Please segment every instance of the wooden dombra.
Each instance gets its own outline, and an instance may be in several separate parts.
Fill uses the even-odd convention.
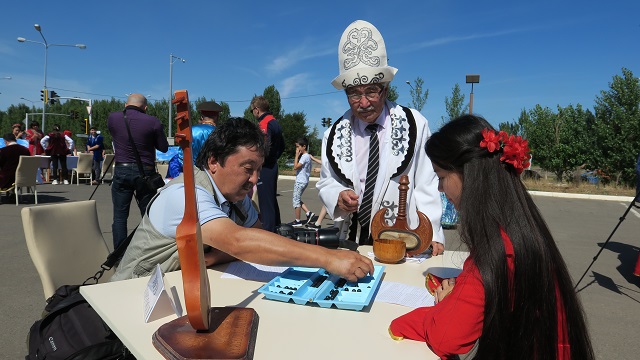
[[[422,253],[428,249],[431,243],[433,236],[433,231],[431,221],[424,213],[417,211],[419,221],[418,226],[414,229],[410,229],[406,216],[407,216],[406,209],[409,180],[407,175],[402,175],[400,179],[399,194],[398,213],[394,224],[390,226],[386,224],[385,216],[387,209],[380,209],[374,216],[371,223],[371,233],[374,241],[377,239],[402,240],[406,243],[406,253],[408,257]]]
[[[177,130],[174,138],[184,152],[183,170],[185,195],[185,210],[183,218],[176,230],[176,241],[182,274],[185,304],[187,315],[171,321],[161,326],[152,337],[153,346],[167,359],[252,359],[254,350],[259,318],[254,309],[234,307],[210,307],[210,288],[205,265],[202,237],[197,208],[192,150],[191,151],[192,135],[190,127],[188,94],[186,90],[175,91],[176,116]]]

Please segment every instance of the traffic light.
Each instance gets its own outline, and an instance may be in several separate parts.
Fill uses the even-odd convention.
[[[85,125],[85,134],[89,134],[89,119],[87,118],[84,119]]]
[[[41,98],[42,102],[47,103],[49,101],[48,94],[48,90],[46,89],[44,89],[40,91],[41,93]]]
[[[49,103],[52,105],[58,102],[57,95],[55,91],[51,91],[49,94]]]

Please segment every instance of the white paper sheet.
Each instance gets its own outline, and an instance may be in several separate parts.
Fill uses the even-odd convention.
[[[424,287],[417,287],[395,282],[382,281],[379,289],[374,301],[377,301],[396,304],[413,308],[432,306],[434,305],[435,299]]]

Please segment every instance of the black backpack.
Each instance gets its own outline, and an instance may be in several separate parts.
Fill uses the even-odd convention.
[[[25,358],[28,360],[45,359],[57,360],[68,359],[125,359],[129,356],[128,351],[123,344],[82,296],[79,291],[80,285],[66,285],[57,289],[55,294],[48,299],[43,318],[35,322],[29,331],[28,342],[29,355]]]
[[[135,359],[128,350],[80,293],[80,287],[91,282],[97,283],[104,273],[112,268],[122,257],[136,230],[134,230],[108,257],[96,274],[90,277],[81,285],[66,285],[59,287],[56,291],[47,301],[42,318],[34,323],[30,328],[27,338],[28,355],[25,360],[82,360],[86,359],[123,360]]]

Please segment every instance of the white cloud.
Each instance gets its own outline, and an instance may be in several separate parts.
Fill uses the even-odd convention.
[[[279,90],[281,97],[287,97],[293,93],[297,89],[305,85],[308,81],[309,77],[309,73],[301,73],[287,78],[282,81],[282,84]]]
[[[408,52],[420,49],[437,46],[444,45],[452,43],[478,39],[485,38],[497,37],[520,32],[527,31],[526,29],[513,29],[509,30],[505,30],[496,32],[480,34],[476,34],[461,36],[451,36],[435,39],[413,44],[400,49],[399,52]]]
[[[272,75],[277,74],[293,66],[300,61],[330,55],[337,53],[335,47],[318,48],[314,46],[309,46],[306,44],[302,44],[302,45],[287,52],[277,57],[270,63],[266,65],[266,70]]]

